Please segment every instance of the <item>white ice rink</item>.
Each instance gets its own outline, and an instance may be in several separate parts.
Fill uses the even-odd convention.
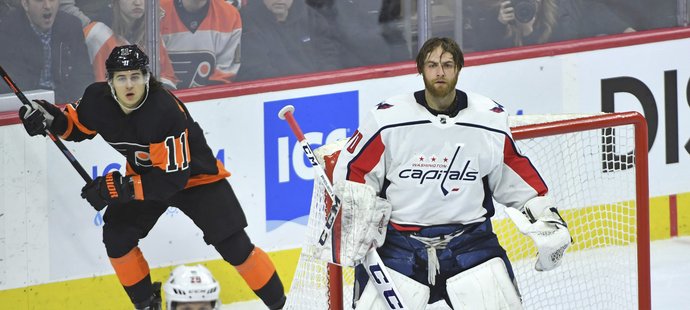
[[[657,310],[690,310],[690,237],[678,237],[676,238],[652,242],[651,247],[651,257],[652,309]],[[227,310],[253,310],[266,309],[261,302],[245,302],[225,305],[220,309]]]

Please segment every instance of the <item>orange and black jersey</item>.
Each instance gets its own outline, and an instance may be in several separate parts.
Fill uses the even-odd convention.
[[[74,105],[68,105],[65,110],[67,117],[67,129],[61,138],[71,141],[80,141],[93,138],[98,134],[116,150],[126,157],[127,165],[127,175],[131,175],[134,184],[135,200],[166,200],[182,189],[214,182],[229,176],[222,163],[215,158],[203,135],[202,129],[192,118],[184,104],[167,90],[160,88],[151,89],[146,100],[140,107],[126,115],[111,95],[110,88],[106,82],[98,82],[90,85],[86,90],[81,100]]]

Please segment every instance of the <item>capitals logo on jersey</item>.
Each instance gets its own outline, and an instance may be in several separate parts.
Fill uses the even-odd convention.
[[[458,146],[455,151],[452,157],[441,155],[442,156],[432,155],[427,156],[420,155],[412,159],[410,163],[410,168],[402,169],[397,176],[401,179],[408,179],[421,185],[430,182],[440,182],[440,189],[445,197],[451,192],[456,192],[461,189],[457,181],[476,181],[479,172],[475,169],[471,167],[472,160],[461,161],[458,156],[463,146]],[[453,167],[458,167],[458,169],[453,169]]]

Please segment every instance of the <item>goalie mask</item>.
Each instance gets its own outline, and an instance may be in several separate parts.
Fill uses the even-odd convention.
[[[139,108],[145,101],[148,96],[150,75],[148,66],[149,62],[148,56],[136,45],[125,45],[116,47],[113,49],[105,63],[107,72],[107,81],[111,91],[111,94],[125,113],[129,113]]]
[[[213,309],[220,309],[220,302],[219,297],[220,289],[219,284],[212,275],[208,269],[201,265],[191,266],[182,265],[175,268],[172,272],[170,277],[163,287],[166,295],[166,299],[167,309],[173,310],[182,303],[210,302]]]

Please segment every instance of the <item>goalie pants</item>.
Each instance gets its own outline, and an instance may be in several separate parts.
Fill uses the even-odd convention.
[[[191,219],[202,232],[204,241],[208,244],[214,245],[223,258],[234,266],[242,266],[243,262],[251,260],[251,265],[257,266],[263,270],[269,270],[262,278],[252,282],[261,284],[251,288],[268,304],[279,303],[283,295],[283,288],[270,260],[259,248],[255,248],[244,231],[247,223],[244,213],[228,181],[224,179],[217,182],[184,189],[176,194],[168,201],[135,201],[109,206],[104,214],[103,240],[108,255],[119,279],[133,303],[137,303],[151,297],[153,291],[147,263],[138,247],[139,240],[146,237],[161,215],[165,213],[169,206],[176,207]],[[185,251],[182,244],[176,250]]]
[[[446,291],[446,280],[457,274],[487,261],[492,258],[497,257],[503,259],[508,270],[510,278],[514,281],[514,273],[505,251],[499,243],[497,237],[493,232],[491,220],[485,222],[467,225],[441,225],[422,228],[419,232],[404,232],[398,231],[389,224],[384,245],[377,250],[382,260],[387,267],[430,287],[430,296],[429,303],[433,303],[442,299],[449,305],[451,304]],[[433,237],[448,236],[462,232],[452,239],[444,249],[437,249],[436,253],[440,264],[440,273],[436,276],[434,285],[430,284],[428,278],[428,256],[425,244],[412,237]],[[360,296],[368,280],[368,275],[360,264],[355,270],[356,284],[354,288],[356,296]]]

